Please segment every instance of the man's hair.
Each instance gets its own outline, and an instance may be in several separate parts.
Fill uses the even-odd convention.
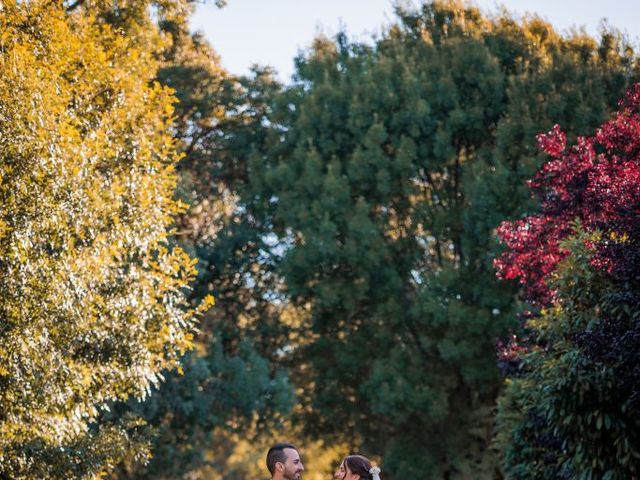
[[[267,454],[266,459],[266,464],[269,471],[272,476],[275,471],[275,466],[277,462],[285,463],[287,459],[284,449],[289,448],[293,449],[297,451],[299,450],[291,443],[277,443],[270,448]]]

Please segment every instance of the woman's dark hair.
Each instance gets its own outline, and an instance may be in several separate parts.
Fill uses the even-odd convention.
[[[344,464],[346,468],[347,466],[351,473],[359,475],[362,480],[372,480],[372,475],[368,472],[372,467],[371,463],[369,459],[361,455],[350,455],[344,458]]]

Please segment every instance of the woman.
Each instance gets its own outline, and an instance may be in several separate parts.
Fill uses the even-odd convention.
[[[341,462],[340,466],[334,475],[334,478],[338,480],[380,480],[379,474],[380,472],[380,467],[372,467],[370,460],[363,456],[359,455],[349,455]]]

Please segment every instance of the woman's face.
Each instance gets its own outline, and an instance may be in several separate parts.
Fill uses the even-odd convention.
[[[348,466],[343,462],[338,469],[334,475],[334,478],[341,480],[360,480],[360,475],[352,473]]]

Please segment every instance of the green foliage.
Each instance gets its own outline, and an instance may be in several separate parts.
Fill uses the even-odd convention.
[[[540,316],[527,322],[537,345],[523,357],[520,374],[508,380],[506,389],[499,402],[497,421],[498,435],[496,442],[504,456],[504,468],[508,478],[526,479],[555,478],[623,480],[637,476],[640,453],[638,448],[637,425],[633,412],[618,409],[618,401],[611,401],[618,394],[620,381],[615,362],[604,361],[576,341],[581,336],[598,328],[605,318],[611,323],[627,314],[616,307],[615,294],[618,288],[604,272],[600,272],[591,264],[595,251],[590,246],[600,236],[587,233],[577,224],[575,235],[562,243],[570,253],[555,270],[552,284],[557,296],[553,307],[543,310]]]
[[[235,79],[220,69],[215,53],[197,36],[190,36],[179,21],[163,24],[173,41],[158,79],[175,89],[179,100],[175,136],[186,155],[181,164],[181,196],[192,206],[180,223],[180,243],[199,260],[194,299],[213,291],[218,303],[202,322],[197,352],[185,358],[184,376],[171,378],[143,415],[159,429],[155,449],[161,453],[140,476],[150,478],[177,477],[212,471],[232,479],[254,470],[224,470],[239,436],[278,431],[291,406],[292,386],[283,379],[287,368],[300,394],[295,423],[305,424],[308,436],[384,455],[385,466],[395,475],[425,478],[491,478],[498,467],[489,445],[493,427],[493,409],[500,386],[493,343],[514,325],[514,290],[496,282],[491,262],[498,250],[493,231],[503,218],[521,214],[532,206],[525,183],[541,162],[534,146],[534,135],[559,121],[567,125],[572,137],[597,125],[614,104],[633,72],[634,53],[624,50],[618,34],[606,31],[600,43],[583,35],[562,38],[537,17],[518,21],[504,15],[489,21],[474,8],[448,2],[422,5],[418,11],[398,11],[400,21],[371,46],[350,42],[343,33],[334,41],[318,39],[311,50],[297,59],[297,81],[286,89],[272,80],[269,70],[256,70],[251,78]],[[215,387],[221,377],[247,390],[246,408],[233,409],[234,391]],[[230,365],[238,365],[242,374],[232,375]],[[211,391],[216,399],[200,396]]]
[[[638,137],[632,133],[640,124],[640,85],[636,83],[627,92],[616,115],[598,128],[596,135],[581,138],[575,147],[567,148],[565,135],[558,126],[538,138],[541,149],[552,157],[529,183],[540,201],[540,212],[519,220],[504,222],[498,231],[507,248],[496,264],[501,278],[520,278],[526,297],[535,304],[548,307],[527,321],[529,336],[520,345],[515,339],[505,351],[512,367],[507,389],[501,401],[498,418],[498,440],[506,473],[510,478],[605,478],[610,479],[637,478],[640,470],[640,408],[640,374],[638,306],[640,302],[638,283],[640,230],[636,210],[629,206],[637,204],[640,166],[637,155]]]
[[[132,411],[146,420],[153,429],[153,456],[149,465],[144,468],[122,468],[121,477],[126,478],[173,479],[182,478],[209,467],[227,479],[226,463],[209,460],[218,457],[228,451],[231,439],[246,438],[255,438],[267,427],[273,427],[274,422],[270,415],[291,409],[292,397],[287,377],[280,372],[272,376],[269,363],[257,353],[251,341],[241,341],[236,353],[230,353],[219,340],[208,344],[206,353],[190,353],[182,360],[184,373],[180,375],[170,375],[165,383],[146,402],[129,405],[125,411]]]
[[[191,347],[194,311],[187,306],[184,289],[195,274],[194,264],[181,249],[168,246],[169,228],[181,205],[171,198],[176,184],[175,164],[179,156],[169,132],[174,100],[169,90],[152,81],[159,66],[153,55],[161,39],[144,16],[117,30],[94,15],[65,11],[62,2],[4,2],[0,14],[0,252],[3,273],[0,283],[0,478],[22,479],[98,478],[121,461],[143,461],[149,456],[140,433],[140,422],[125,414],[117,423],[95,423],[100,411],[113,402],[146,397],[161,379],[160,372],[177,366],[180,357]]]
[[[178,167],[180,176],[179,195],[190,207],[180,218],[175,240],[197,260],[198,275],[190,298],[196,302],[211,292],[216,296],[216,307],[202,317],[195,342],[198,348],[181,359],[182,374],[170,373],[166,381],[147,402],[124,405],[118,415],[133,410],[151,425],[153,458],[145,468],[122,465],[117,478],[172,479],[211,475],[226,479],[244,478],[255,474],[255,462],[233,463],[228,458],[231,451],[266,441],[283,428],[285,418],[293,407],[294,394],[282,362],[282,348],[288,341],[287,312],[273,301],[279,294],[280,280],[275,274],[264,227],[250,208],[239,203],[239,192],[243,190],[253,145],[258,144],[267,132],[260,123],[270,90],[278,88],[268,71],[257,71],[254,79],[237,79],[221,68],[217,55],[198,34],[191,35],[184,24],[167,20],[160,25],[171,41],[164,52],[157,80],[173,89],[177,98],[173,135],[184,155]]]
[[[493,343],[514,325],[514,288],[496,283],[491,262],[498,250],[493,231],[503,218],[518,216],[532,207],[524,182],[541,163],[533,144],[535,134],[561,121],[572,138],[597,126],[635,73],[635,56],[614,31],[605,32],[599,42],[580,33],[564,39],[537,17],[517,21],[504,14],[488,20],[476,8],[455,2],[424,3],[416,10],[398,10],[398,22],[370,46],[350,42],[344,33],[333,41],[321,38],[297,60],[297,81],[286,89],[274,81],[268,69],[257,69],[250,78],[237,79],[222,70],[215,52],[185,26],[194,2],[183,0],[124,2],[81,0],[73,2],[13,2],[0,12],[0,154],[2,161],[0,257],[8,274],[0,282],[2,317],[0,357],[0,476],[11,478],[93,478],[118,466],[113,478],[183,478],[206,475],[234,479],[255,475],[255,459],[234,464],[229,455],[264,443],[264,433],[282,432],[291,409],[310,437],[382,455],[387,470],[399,478],[492,478],[497,465],[490,446],[495,399],[500,388]],[[188,206],[172,239],[198,259],[197,270],[180,249],[168,246],[167,230],[179,205],[171,199],[177,150],[181,153],[179,195]],[[518,405],[499,420],[516,424],[533,401],[525,383],[513,382],[502,402]],[[218,305],[201,320],[195,351],[183,355],[191,344],[189,307],[214,292]],[[542,447],[531,438],[559,433],[539,430],[528,416],[511,442],[531,451]],[[553,462],[525,469],[550,478],[564,474]],[[151,456],[144,443],[149,431],[140,418],[154,428],[153,457],[146,469],[135,463]],[[145,404],[136,400],[158,384],[161,369],[167,380]],[[194,273],[197,281],[186,302],[184,288]],[[181,373],[165,372],[181,359]],[[104,404],[112,405],[113,414],[98,414]],[[148,16],[152,7],[161,29]]]
[[[514,290],[497,283],[491,263],[498,250],[493,231],[503,218],[520,214],[532,206],[524,182],[541,162],[535,152],[533,134],[563,120],[573,136],[597,125],[614,105],[633,69],[632,57],[598,43],[584,36],[561,37],[537,17],[519,22],[504,15],[489,21],[476,8],[451,2],[424,3],[417,11],[398,10],[400,21],[371,46],[350,42],[343,32],[333,41],[319,37],[310,50],[297,59],[296,82],[275,99],[266,124],[281,140],[260,145],[260,163],[249,174],[249,189],[241,194],[242,201],[260,206],[285,248],[278,268],[284,278],[287,295],[299,310],[308,312],[297,333],[306,340],[294,347],[293,376],[300,387],[300,417],[310,435],[337,440],[384,456],[386,467],[398,477],[443,478],[491,478],[498,467],[489,446],[492,433],[492,410],[500,385],[493,342],[514,327]],[[620,41],[613,32],[601,42]]]

